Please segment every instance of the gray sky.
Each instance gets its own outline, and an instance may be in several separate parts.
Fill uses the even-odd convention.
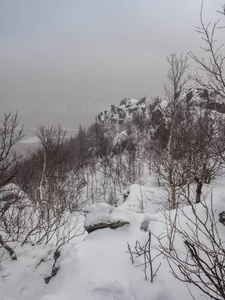
[[[41,123],[58,124],[70,128],[77,128],[80,123],[85,126],[90,124],[98,113],[112,104],[119,104],[120,100],[126,97],[134,98],[162,96],[167,70],[166,56],[174,52],[178,53],[190,51],[198,52],[201,44],[200,36],[194,30],[200,24],[199,15],[201,0],[0,0],[0,95],[1,113],[18,110],[25,127],[35,127]],[[221,8],[224,0],[205,0],[205,8],[204,12],[206,20],[215,20],[220,17],[216,10]]]

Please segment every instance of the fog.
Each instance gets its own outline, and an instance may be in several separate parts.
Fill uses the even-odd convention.
[[[98,113],[112,104],[119,104],[120,100],[127,97],[132,98],[140,98],[144,96],[150,99],[156,96],[163,97],[163,85],[166,81],[166,75],[167,69],[166,56],[175,52],[179,54],[192,51],[200,55],[201,37],[195,31],[196,27],[200,25],[199,17],[201,4],[201,0],[147,0],[19,0],[0,0],[0,95],[1,113],[18,110],[25,128],[34,128],[40,123],[53,124],[60,124],[66,128],[77,128],[81,123],[84,127],[90,124]],[[221,8],[223,1],[205,0],[204,9],[204,17],[206,22],[216,20],[221,16],[215,11]],[[191,61],[189,68],[193,68]]]

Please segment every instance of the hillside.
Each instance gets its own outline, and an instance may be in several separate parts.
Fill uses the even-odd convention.
[[[20,167],[14,181],[0,189],[1,196],[0,207],[1,216],[0,253],[0,300],[31,299],[35,300],[76,299],[92,300],[97,299],[138,300],[153,299],[179,300],[181,293],[184,300],[199,299],[204,295],[210,299],[223,299],[224,283],[224,245],[225,241],[224,230],[224,160],[225,146],[224,103],[219,96],[202,89],[188,89],[179,94],[175,115],[169,99],[155,99],[150,104],[144,99],[123,99],[118,106],[113,105],[108,109],[99,114],[95,122],[87,129],[80,127],[77,134],[66,139],[66,132],[59,126],[39,127],[37,131],[39,143],[20,163]],[[170,152],[167,151],[172,121],[174,126]],[[174,191],[176,203],[171,202]]]
[[[192,299],[188,290],[189,288],[196,299],[200,299],[202,293],[192,285],[188,286],[174,278],[163,254],[153,261],[153,270],[156,271],[160,263],[161,264],[154,279],[150,282],[150,270],[147,266],[147,281],[143,271],[144,257],[133,255],[134,264],[132,264],[127,244],[135,251],[135,244],[137,240],[143,246],[148,239],[148,229],[152,234],[151,254],[153,259],[159,254],[157,248],[159,244],[157,238],[168,234],[164,212],[153,213],[139,212],[139,200],[141,187],[135,186],[123,205],[109,210],[109,205],[101,206],[95,205],[87,215],[86,225],[100,222],[113,221],[109,217],[113,212],[113,220],[123,220],[129,223],[123,227],[116,229],[105,228],[97,230],[87,235],[86,233],[60,248],[60,258],[56,261],[59,270],[56,276],[51,279],[47,286],[44,282],[44,277],[50,273],[53,264],[52,260],[46,260],[56,248],[51,245],[42,245],[28,244],[23,246],[15,245],[15,249],[18,257],[18,261],[11,261],[6,252],[1,260],[1,277],[0,281],[1,293],[0,299],[40,299],[44,300],[57,299],[85,299],[89,300],[96,299],[120,299],[127,300],[138,299],[179,300],[181,292],[184,300]],[[213,205],[216,221],[218,221],[218,213],[224,209],[224,177],[210,186],[204,192],[208,195],[206,202],[210,207],[210,195],[209,191],[213,190]],[[179,226],[184,229],[189,230],[187,224],[187,217],[192,219],[190,207],[186,207],[179,212]],[[161,189],[155,188],[145,188],[145,194],[149,193],[159,200],[165,195]],[[200,203],[196,208],[200,217],[204,220],[205,216],[204,208]],[[174,243],[176,248],[184,251],[183,242],[179,237]],[[143,199],[145,207],[156,205],[149,197]],[[220,236],[224,240],[224,225],[217,224]],[[206,236],[202,235],[200,240],[207,244]],[[76,222],[75,215],[72,219]],[[171,211],[171,217],[175,213]]]

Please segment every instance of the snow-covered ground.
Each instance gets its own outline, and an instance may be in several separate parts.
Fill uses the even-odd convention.
[[[195,287],[190,284],[187,289],[186,284],[175,279],[172,274],[166,260],[162,254],[153,261],[153,271],[162,263],[152,283],[150,282],[149,268],[147,272],[147,281],[143,270],[143,257],[135,257],[132,265],[130,254],[128,250],[128,242],[133,252],[137,241],[143,246],[149,238],[149,230],[153,233],[151,254],[153,258],[158,255],[157,245],[158,241],[156,237],[166,233],[165,215],[162,211],[163,207],[160,200],[167,195],[163,190],[155,187],[144,187],[137,185],[132,185],[129,189],[129,194],[126,201],[120,207],[115,208],[105,204],[97,204],[87,209],[86,225],[104,222],[125,221],[129,223],[122,227],[115,229],[106,228],[97,230],[74,239],[60,248],[60,256],[56,263],[60,268],[56,276],[46,285],[44,281],[44,276],[50,273],[54,262],[52,258],[56,247],[49,245],[36,245],[26,244],[22,247],[18,245],[14,245],[18,260],[14,261],[10,259],[9,255],[0,248],[0,300],[23,300],[27,299],[34,300],[117,300],[181,300],[188,300],[193,299],[188,289],[190,289],[195,299],[204,299],[201,292]],[[213,203],[216,219],[220,212],[224,210],[225,198],[225,178],[221,178],[213,185]],[[186,206],[179,214],[179,226],[188,229],[186,214],[192,219],[191,207]],[[219,223],[218,228],[221,239],[225,239],[225,226]],[[204,219],[204,211],[200,203],[196,207],[200,216]],[[176,247],[182,249],[183,245],[182,240],[178,238],[174,242]],[[211,191],[212,187],[207,187],[207,202],[210,203]]]

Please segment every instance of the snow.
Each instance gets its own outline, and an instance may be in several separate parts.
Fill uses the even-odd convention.
[[[163,100],[160,104],[160,106],[162,110],[166,108],[168,105],[168,101],[167,100]]]
[[[127,244],[128,242],[133,252],[137,240],[143,246],[148,238],[148,229],[153,233],[151,255],[156,258],[158,241],[155,237],[163,235],[167,229],[165,217],[168,212],[165,213],[160,200],[167,196],[162,188],[158,188],[153,186],[145,187],[136,184],[129,187],[129,193],[126,201],[120,206],[116,208],[104,203],[99,203],[85,208],[85,226],[101,222],[124,221],[130,222],[126,226],[116,229],[104,228],[75,238],[60,248],[60,255],[57,264],[60,268],[56,276],[51,279],[47,286],[44,282],[44,276],[50,273],[53,263],[53,254],[56,248],[53,244],[44,245],[28,244],[22,245],[14,245],[18,260],[13,262],[7,253],[0,248],[1,259],[0,264],[0,300],[70,300],[74,299],[91,300],[176,300],[191,300],[192,298],[185,284],[174,278],[166,261],[162,255],[154,260],[153,267],[155,271],[160,263],[162,263],[152,284],[149,279],[150,274],[148,269],[148,280],[144,279],[143,265],[143,257],[134,257],[134,264],[131,263],[130,255]],[[221,177],[213,186],[213,203],[217,219],[219,212],[224,211],[225,195],[224,185],[225,179]],[[179,213],[179,226],[190,233],[190,227],[187,222],[186,214],[191,220],[195,220],[190,206],[186,206]],[[203,295],[195,286],[188,285],[196,300],[201,299]],[[175,240],[175,246],[184,251],[183,242],[179,236]],[[204,211],[200,203],[196,207],[200,216],[204,221]],[[223,224],[218,224],[218,229],[222,239],[224,239],[224,228]],[[210,203],[211,187],[207,186],[206,201]],[[173,218],[176,212],[172,211],[169,215]],[[78,217],[74,215],[74,223]]]
[[[121,207],[137,212],[145,212],[154,213],[158,211],[163,208],[163,200],[166,196],[166,192],[162,188],[152,187],[148,187],[136,184],[133,184],[128,188],[126,192],[128,195],[126,200],[121,206]]]
[[[63,247],[62,256],[59,261],[60,269],[58,274],[46,288],[44,292],[44,296],[40,298],[41,300],[52,299],[57,295],[57,299],[74,299],[74,291],[76,294],[76,299],[147,299],[151,293],[151,287],[142,280],[142,272],[139,268],[134,269],[130,261],[129,255],[126,253],[127,249],[127,242],[133,241],[132,235],[135,235],[137,230],[140,235],[138,227],[134,225],[130,228],[126,227],[113,230],[107,228],[93,232],[86,237],[84,242],[79,243],[75,245],[67,245]],[[147,295],[142,294],[144,289]],[[138,284],[140,290],[135,288]],[[136,218],[132,219],[137,222]],[[46,299],[46,293],[48,296]]]
[[[87,213],[84,224],[86,226],[88,226],[101,223],[111,223],[119,221],[129,222],[132,218],[129,211],[123,209],[117,208],[117,209],[110,205],[105,203],[99,203],[93,205],[88,208]]]
[[[113,140],[113,145],[121,144],[121,143],[127,139],[127,131],[125,130],[123,131],[122,131],[118,134],[116,136]]]
[[[0,189],[0,200],[5,198],[13,194],[13,195],[17,195],[18,197],[22,197],[24,196],[24,192],[16,185],[12,183],[6,185]]]

